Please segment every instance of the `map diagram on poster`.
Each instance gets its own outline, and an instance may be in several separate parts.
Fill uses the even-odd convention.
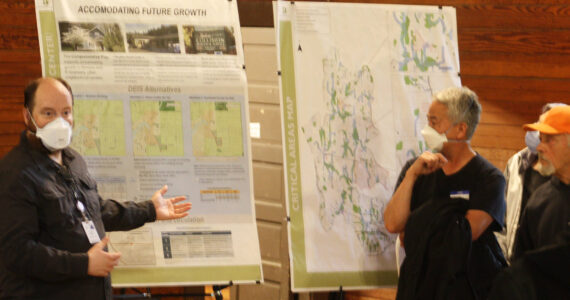
[[[426,123],[426,115],[433,93],[447,87],[460,85],[455,10],[448,7],[297,2],[293,4],[278,2],[276,8],[281,70],[282,101],[287,192],[291,222],[292,265],[295,290],[329,287],[332,281],[344,286],[351,281],[356,287],[391,283],[392,277],[395,281],[395,235],[388,232],[384,226],[383,212],[393,192],[398,175],[404,163],[427,149],[419,131]],[[290,64],[294,65],[294,72],[285,72]],[[311,278],[306,282],[299,282],[304,278]]]

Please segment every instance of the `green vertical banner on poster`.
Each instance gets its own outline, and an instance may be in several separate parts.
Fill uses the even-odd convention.
[[[293,255],[292,260],[294,265],[293,272],[295,272],[294,278],[298,278],[306,272],[303,217],[299,159],[299,149],[297,115],[297,105],[295,81],[294,59],[293,54],[292,29],[290,21],[280,21],[279,26],[280,50],[281,74],[283,109],[283,117],[285,136],[286,169],[287,179],[287,187],[289,206],[290,228],[293,251]]]
[[[43,76],[56,77],[60,77],[61,75],[60,71],[59,52],[59,48],[55,16],[53,11],[40,11],[39,14],[41,46],[42,45],[44,73]]]

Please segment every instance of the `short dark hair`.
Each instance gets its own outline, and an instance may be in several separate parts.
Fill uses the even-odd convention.
[[[51,78],[56,80],[65,86],[71,95],[72,99],[72,105],[74,101],[73,98],[73,93],[71,87],[64,79],[57,77],[41,77],[32,81],[25,87],[24,94],[24,107],[31,111],[33,110],[36,92],[42,80],[46,78]]]

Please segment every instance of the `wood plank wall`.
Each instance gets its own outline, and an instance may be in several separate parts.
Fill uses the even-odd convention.
[[[522,124],[536,120],[542,106],[549,102],[570,102],[570,5],[567,0],[396,0],[390,1],[376,0],[353,1],[356,2],[456,6],[457,14],[461,72],[462,83],[479,93],[483,108],[481,123],[472,141],[473,147],[502,170],[508,158],[524,145]],[[23,127],[21,109],[23,101],[22,91],[27,82],[41,75],[40,57],[33,0],[0,0],[0,158],[18,142],[18,136]],[[241,25],[245,27],[273,27],[272,5],[270,0],[238,0]]]
[[[41,76],[40,54],[37,34],[34,4],[33,0],[19,1],[13,1],[1,0],[0,5],[0,158],[19,142],[19,133],[24,129],[22,113],[24,86],[31,80]]]

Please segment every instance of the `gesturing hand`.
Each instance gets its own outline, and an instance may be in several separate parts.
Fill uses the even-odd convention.
[[[441,153],[432,153],[427,151],[422,153],[412,165],[410,169],[414,174],[416,176],[422,175],[429,174],[443,167],[448,161]]]
[[[164,200],[163,195],[168,191],[168,186],[164,185],[162,188],[155,192],[152,198],[152,201],[155,207],[156,212],[157,220],[175,219],[184,217],[188,215],[188,210],[190,210],[192,206],[191,202],[176,204],[179,202],[186,200],[186,196],[179,196],[171,198],[165,199]]]
[[[101,241],[94,245],[89,249],[87,253],[89,258],[88,265],[88,275],[94,276],[103,277],[107,276],[119,262],[119,258],[121,257],[121,253],[109,253],[104,250],[110,238],[106,237],[101,240]]]

